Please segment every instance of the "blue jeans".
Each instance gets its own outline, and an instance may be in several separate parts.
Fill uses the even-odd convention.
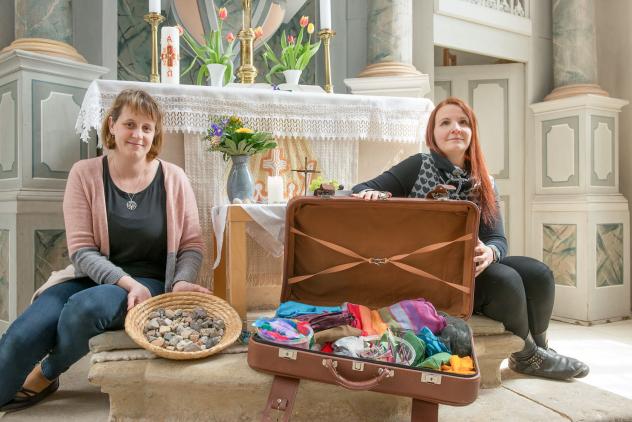
[[[53,286],[44,291],[11,325],[0,340],[0,406],[9,402],[21,388],[27,376],[37,363],[41,361],[42,374],[49,380],[54,380],[89,351],[89,339],[107,330],[119,329],[123,327],[127,309],[127,291],[116,285],[99,285],[86,277],[72,280]],[[136,280],[148,288],[152,296],[164,293],[164,282],[156,279],[135,277]]]

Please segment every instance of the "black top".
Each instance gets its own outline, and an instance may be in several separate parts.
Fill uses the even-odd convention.
[[[470,190],[472,184],[469,179],[467,172],[455,166],[446,158],[432,151],[431,155],[420,153],[409,157],[373,179],[359,184],[351,188],[355,194],[365,189],[391,192],[394,197],[423,197],[438,184],[447,184],[455,186],[457,190],[449,194],[456,199],[469,199],[477,203],[476,196],[471,194]],[[503,226],[502,217],[499,213],[493,224],[487,225],[481,220],[479,228],[479,238],[483,243],[497,247],[501,258],[506,257],[508,248]],[[498,194],[495,189],[496,198],[498,203]]]
[[[148,277],[164,281],[166,268],[167,248],[166,195],[164,185],[164,176],[160,162],[155,177],[147,188],[133,195],[123,191],[114,184],[109,171],[108,161],[105,156],[103,160],[104,187],[109,237],[110,251],[109,260],[121,268],[132,277]],[[128,209],[128,203],[131,199],[136,203],[136,208],[132,210]]]

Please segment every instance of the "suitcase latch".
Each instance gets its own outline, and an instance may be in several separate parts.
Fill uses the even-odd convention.
[[[279,348],[279,357],[284,359],[295,360],[297,359],[297,352],[298,351],[289,349]]]
[[[355,371],[363,371],[364,369],[364,362],[353,361],[352,364],[352,369]]]
[[[387,258],[369,258],[369,263],[372,264],[377,265],[377,266],[386,264],[388,262]]]
[[[442,375],[424,372],[422,372],[421,375],[421,381],[422,383],[441,384],[442,380]]]

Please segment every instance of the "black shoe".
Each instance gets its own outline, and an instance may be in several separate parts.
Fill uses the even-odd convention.
[[[509,359],[509,367],[516,372],[523,373],[523,374],[559,380],[567,380],[575,377],[588,375],[588,367],[581,362],[575,359],[566,357],[540,347],[537,347],[534,354],[529,357],[517,357],[513,353]]]
[[[534,341],[536,345],[554,354],[557,354],[556,350],[548,346],[547,332],[545,330],[542,334],[532,335]],[[568,357],[567,359],[572,362],[575,367],[580,371],[573,378],[582,378],[588,375],[589,371],[590,371],[588,365],[576,359]]]
[[[59,379],[55,378],[46,388],[39,392],[36,392],[23,388],[19,391],[26,396],[17,396],[0,408],[0,412],[12,412],[25,409],[38,403],[59,389]]]

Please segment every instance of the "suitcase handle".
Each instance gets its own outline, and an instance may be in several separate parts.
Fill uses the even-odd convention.
[[[377,376],[367,380],[361,381],[353,381],[349,380],[340,374],[337,370],[337,361],[330,359],[324,359],[323,364],[334,377],[336,382],[340,385],[351,390],[369,390],[379,385],[387,378],[394,376],[394,372],[392,369],[384,368],[379,368]]]

